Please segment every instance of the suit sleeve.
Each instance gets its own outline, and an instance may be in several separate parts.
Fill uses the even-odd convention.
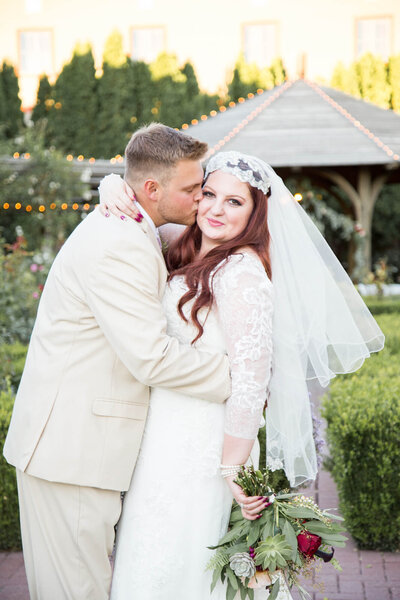
[[[229,362],[225,355],[202,352],[187,345],[183,345],[166,333],[166,320],[159,296],[158,280],[159,272],[159,265],[156,257],[145,255],[142,248],[132,248],[122,244],[119,248],[108,249],[89,278],[87,289],[87,301],[99,326],[118,356],[135,378],[147,385],[173,389],[182,393],[216,402],[223,402],[230,394]],[[133,254],[137,259],[132,261]]]

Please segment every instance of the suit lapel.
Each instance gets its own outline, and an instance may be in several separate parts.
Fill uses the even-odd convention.
[[[148,236],[152,243],[159,253],[162,258],[164,259],[159,243],[150,225],[146,220],[147,219],[143,219],[141,223],[139,225],[142,229]]]

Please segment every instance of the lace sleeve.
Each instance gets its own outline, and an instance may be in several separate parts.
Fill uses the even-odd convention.
[[[231,368],[232,384],[232,393],[226,404],[225,433],[237,437],[248,439],[255,439],[259,428],[267,393],[267,388],[270,376],[272,355],[272,319],[273,307],[272,284],[258,258],[250,254],[232,255],[224,266],[217,271],[214,279],[213,286],[218,318],[223,330]]]

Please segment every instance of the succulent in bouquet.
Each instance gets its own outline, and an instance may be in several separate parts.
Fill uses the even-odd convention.
[[[228,531],[218,544],[209,548],[216,550],[208,565],[209,569],[213,570],[212,591],[220,578],[226,585],[226,599],[232,600],[239,591],[241,600],[254,600],[254,588],[266,588],[269,592],[268,600],[275,600],[282,586],[297,587],[302,598],[310,597],[299,582],[299,575],[308,571],[317,561],[332,562],[337,568],[337,562],[333,559],[334,547],[344,546],[347,538],[343,535],[344,529],[340,523],[343,519],[339,516],[320,509],[313,499],[287,489],[274,488],[274,482],[283,481],[279,473],[268,469],[256,470],[252,467],[242,467],[235,480],[247,496],[262,496],[266,498],[268,505],[259,519],[252,521],[245,519],[242,515],[240,507],[235,502],[232,509]]]

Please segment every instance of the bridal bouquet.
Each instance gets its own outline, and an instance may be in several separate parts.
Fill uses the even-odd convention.
[[[235,481],[248,496],[268,496],[269,506],[263,510],[263,516],[253,522],[242,517],[240,508],[236,503],[232,510],[229,531],[219,542],[217,546],[209,547],[217,551],[208,564],[209,569],[213,570],[212,591],[220,578],[227,583],[226,599],[233,600],[239,590],[241,600],[254,600],[254,589],[263,587],[269,590],[268,600],[273,600],[277,597],[281,585],[296,586],[303,599],[310,597],[298,581],[298,576],[311,568],[317,559],[327,562],[333,558],[333,546],[344,546],[347,538],[342,535],[343,527],[335,521],[343,521],[341,517],[321,510],[311,498],[284,490],[273,489],[272,484],[278,473],[266,469],[256,471],[253,467],[242,468]]]

